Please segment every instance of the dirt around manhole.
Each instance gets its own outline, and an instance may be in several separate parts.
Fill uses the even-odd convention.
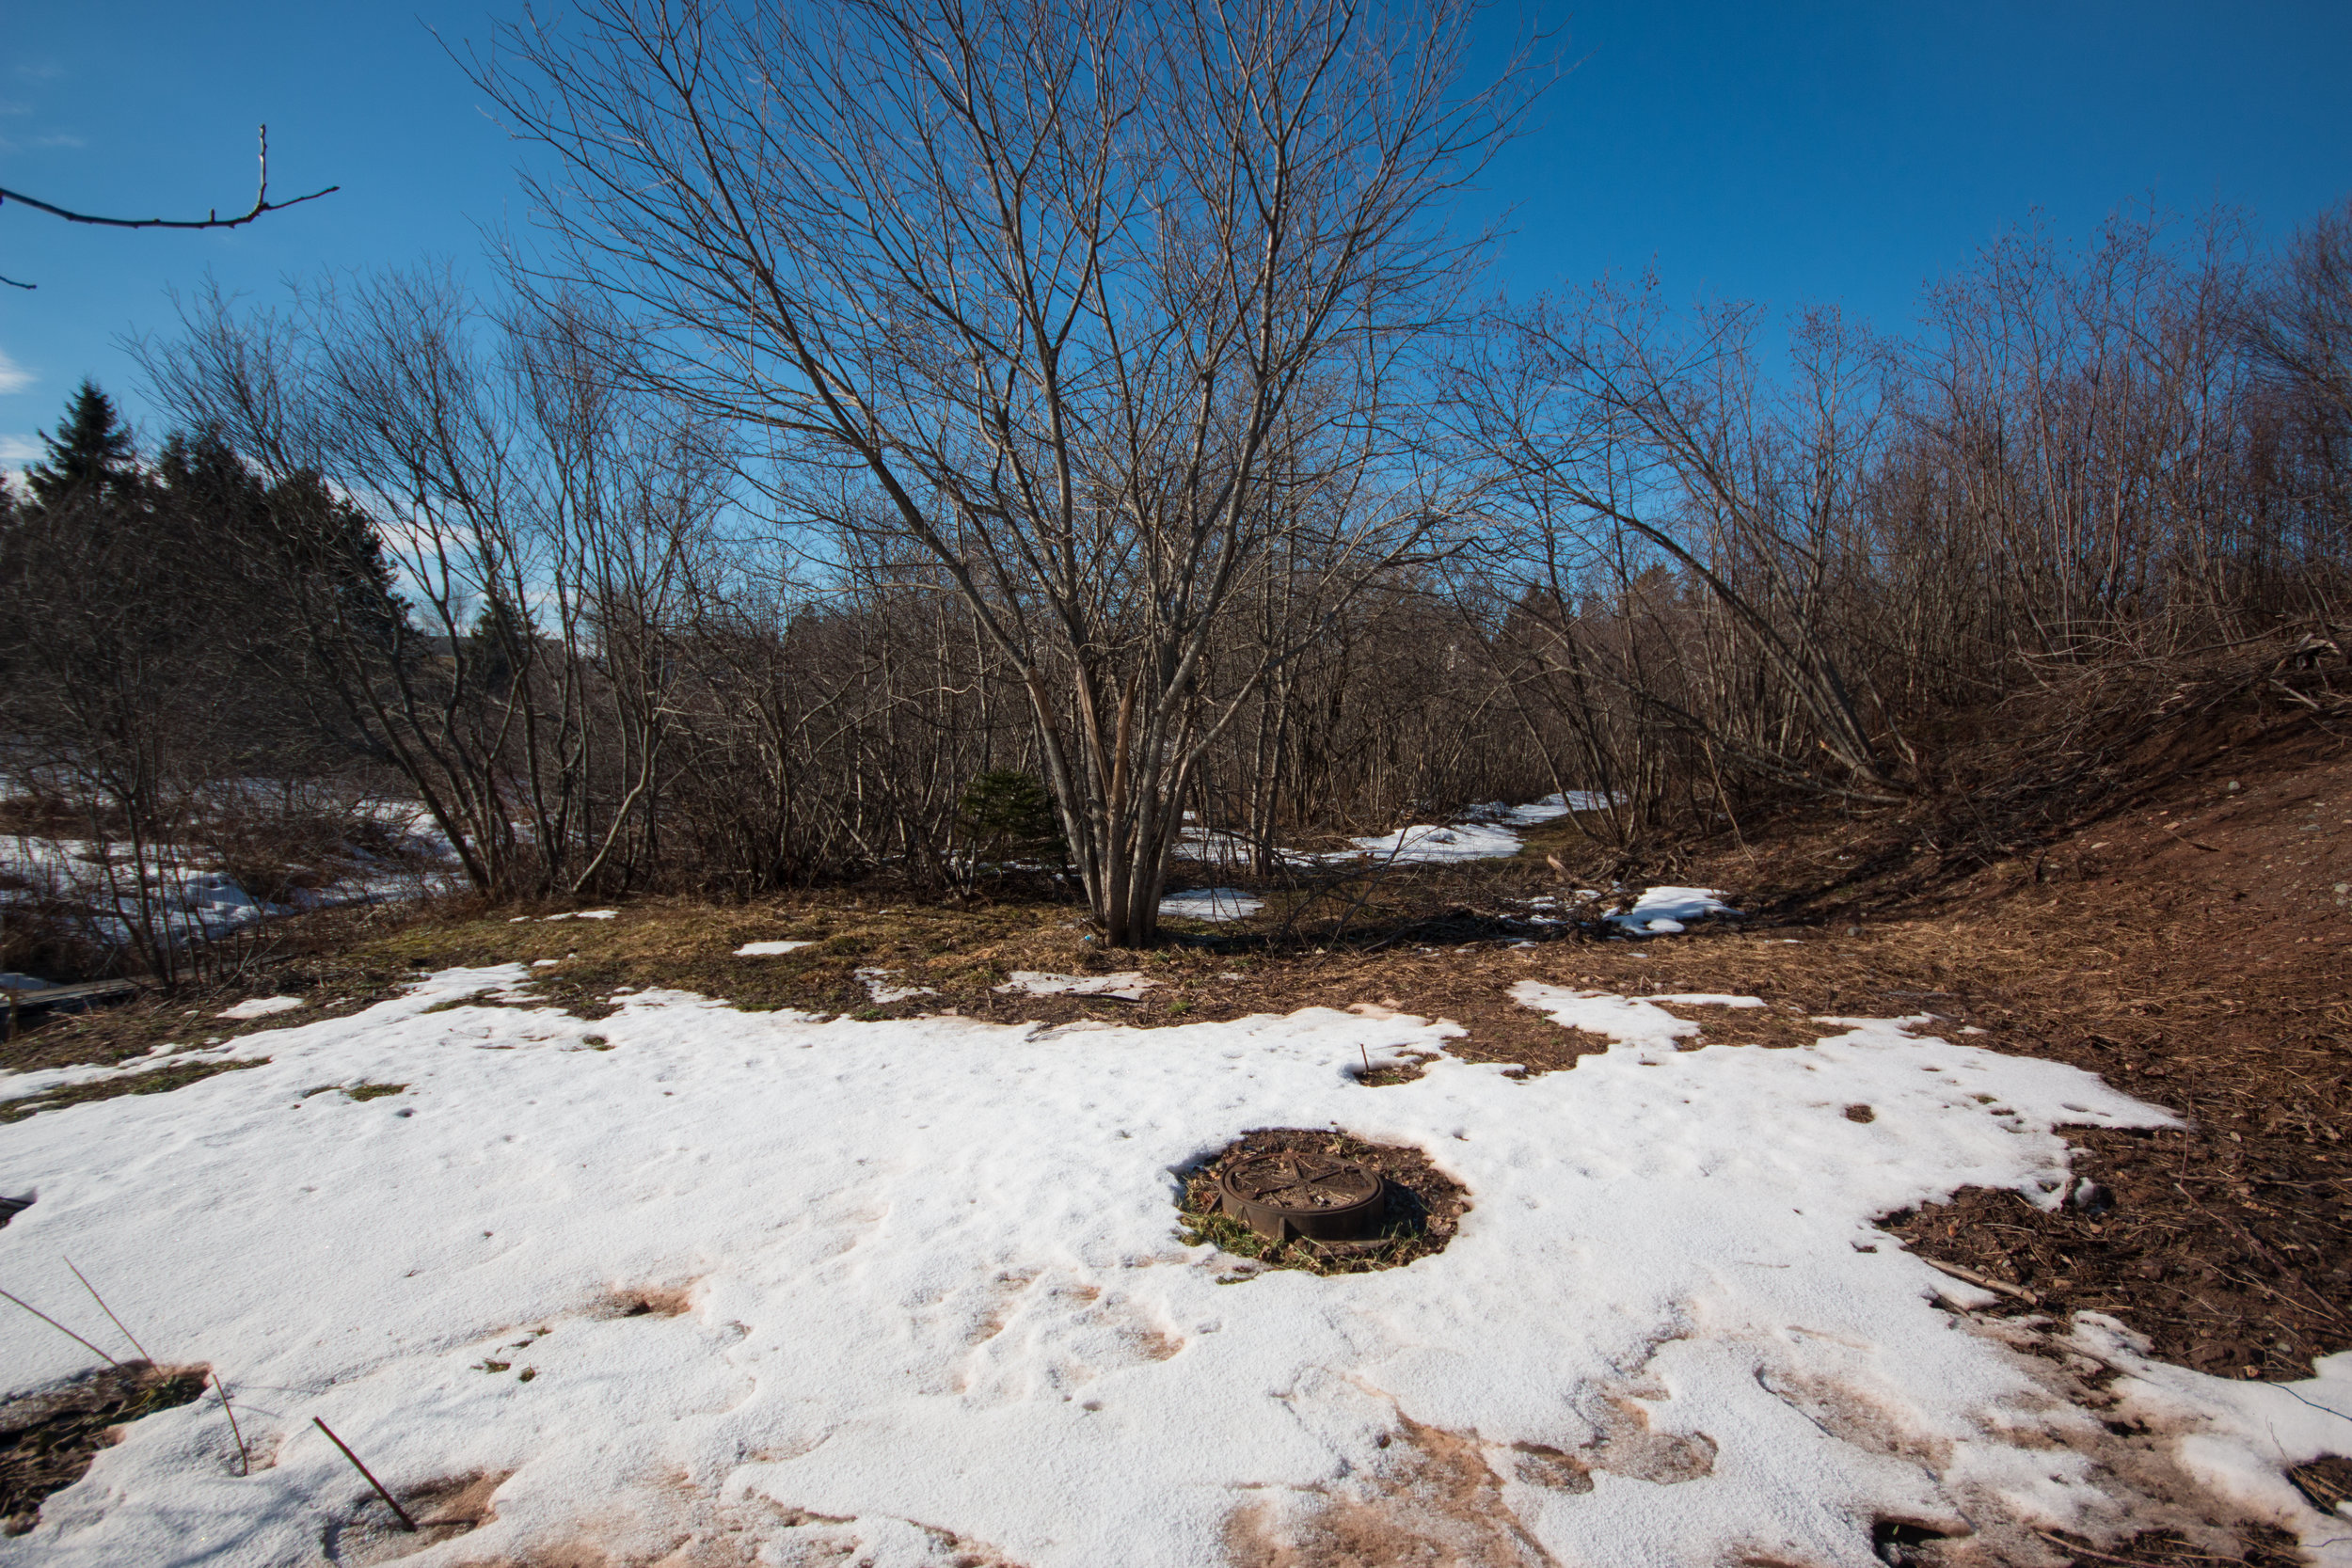
[[[1209,1244],[1269,1269],[1297,1269],[1320,1275],[1356,1274],[1400,1266],[1443,1250],[1470,1205],[1466,1188],[1438,1169],[1422,1148],[1371,1143],[1330,1129],[1262,1129],[1247,1132],[1232,1144],[1181,1172],[1185,1183],[1179,1204],[1180,1236],[1187,1245]],[[1283,1154],[1356,1163],[1384,1178],[1389,1195],[1388,1211],[1373,1233],[1359,1241],[1323,1242],[1296,1237],[1272,1242],[1222,1211],[1219,1180],[1231,1166]]]
[[[208,1386],[209,1369],[202,1366],[158,1367],[137,1362],[97,1370],[61,1386],[0,1403],[0,1534],[23,1535],[36,1527],[42,1499],[82,1479],[99,1450],[119,1440],[121,1426],[151,1414],[194,1402]]]

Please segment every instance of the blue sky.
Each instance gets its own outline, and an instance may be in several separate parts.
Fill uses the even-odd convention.
[[[1905,327],[1920,283],[1965,265],[1982,245],[2038,210],[2058,233],[2086,235],[2118,204],[2150,197],[2181,210],[2236,203],[2272,238],[2352,194],[2352,3],[1597,3],[1549,13],[1579,64],[1550,98],[1534,132],[1497,164],[1463,215],[1514,214],[1498,268],[1514,293],[1656,264],[1672,290],[1759,299],[1780,309],[1834,301],[1890,330]],[[511,180],[515,151],[439,42],[486,39],[501,4],[85,3],[9,7],[0,67],[0,184],[57,203],[128,216],[241,209],[251,200],[255,125],[270,123],[274,194],[341,183],[338,195],[230,233],[123,232],[70,226],[20,206],[0,206],[0,274],[40,284],[36,293],[0,288],[0,460],[19,459],[82,375],[94,374],[156,436],[120,337],[171,328],[170,290],[194,288],[208,268],[233,288],[267,296],[283,277],[437,255],[472,261],[484,229],[524,217]],[[1499,39],[1514,12],[1490,13]]]

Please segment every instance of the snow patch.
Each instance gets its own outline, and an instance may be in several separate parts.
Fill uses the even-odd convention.
[[[863,982],[872,1004],[885,1006],[920,996],[937,994],[934,988],[896,984],[893,978],[898,972],[890,968],[858,968],[854,976]]]
[[[242,1021],[261,1018],[296,1009],[306,1006],[304,999],[296,996],[280,996],[248,999],[216,1014],[216,1018]]]
[[[1515,856],[1522,847],[1522,838],[1509,828],[1475,822],[1448,825],[1417,824],[1388,834],[1354,838],[1350,842],[1359,848],[1346,854],[1366,853],[1395,863],[1440,863]]]
[[[239,1037],[221,1053],[261,1063],[163,1095],[119,1097],[36,1115],[0,1141],[0,1192],[40,1191],[9,1226],[10,1290],[84,1324],[68,1256],[159,1352],[231,1368],[256,1473],[241,1479],[217,1401],[144,1418],[0,1552],[0,1565],[270,1564],[315,1560],[321,1529],[358,1516],[365,1490],[310,1421],[322,1416],[392,1488],[509,1473],[465,1560],[553,1560],[587,1539],[613,1560],[653,1560],[691,1535],[760,1560],[1017,1561],[1030,1568],[1187,1568],[1226,1559],[1238,1531],[1276,1540],[1386,1515],[1400,1553],[1466,1561],[1447,1541],[1526,1543],[1492,1561],[1713,1563],[1755,1554],[1833,1568],[1875,1568],[1869,1525],[1885,1516],[2121,1530],[2133,1502],[2091,1456],[2107,1436],[2094,1414],[2048,1397],[2042,1363],[1935,1304],[1961,1291],[1870,1222],[1974,1184],[2045,1197],[2070,1179],[2061,1125],[2159,1126],[2173,1118],[2069,1066],[1928,1037],[1924,1020],[1843,1020],[1809,1047],[1691,1049],[1657,1001],[1542,988],[1520,998],[1617,1042],[1570,1069],[1523,1081],[1443,1054],[1454,1025],[1325,1009],[1157,1029],[1039,1029],[956,1018],[828,1022],[649,989],[594,1024],[554,1009],[467,1004],[530,978],[518,964],[444,972],[359,1013]],[[1171,1199],[1182,1169],[1251,1126],[1324,1125],[1426,1149],[1475,1203],[1449,1249],[1402,1269],[1332,1279],[1279,1272],[1233,1285],[1238,1260],[1176,1242]],[[2277,1465],[2343,1436],[2298,1400],[2352,1411],[2352,1355],[2297,1386],[2239,1385],[2153,1363],[2120,1337],[2099,1340],[2126,1399],[2172,1414],[2183,1465],[2268,1504],[2310,1543],[2342,1530],[2283,1493]],[[24,1313],[0,1317],[0,1394],[50,1386],[87,1368],[87,1353]],[[1355,1082],[1366,1053],[1426,1054],[1422,1078],[1377,1090]],[[401,1082],[403,1095],[363,1101],[309,1087]],[[1416,1514],[1418,1494],[1460,1499],[1460,1517]]]
[[[1007,983],[993,988],[999,993],[1104,995],[1125,1000],[1140,1000],[1142,991],[1161,983],[1136,971],[1102,975],[1077,976],[1042,972],[1013,971]]]
[[[1743,912],[1724,902],[1721,890],[1685,887],[1661,886],[1646,889],[1628,910],[1606,916],[1607,923],[1634,935],[1677,934],[1686,930],[1687,923],[1715,916],[1739,916]]]
[[[748,942],[735,950],[733,956],[749,957],[779,956],[816,945],[815,941],[798,940],[781,940],[777,941],[758,941]]]
[[[1544,823],[1576,811],[1598,809],[1605,798],[1581,790],[1565,796],[1556,794],[1528,804],[1512,806],[1497,801],[1474,805],[1464,811],[1464,820],[1446,825],[1418,824],[1386,834],[1351,839],[1357,848],[1334,859],[1367,853],[1396,863],[1439,863],[1516,856],[1524,846],[1518,829]]]
[[[1263,910],[1263,901],[1234,889],[1222,887],[1188,890],[1164,896],[1157,908],[1162,917],[1178,917],[1212,922],[1221,922],[1241,919]]]

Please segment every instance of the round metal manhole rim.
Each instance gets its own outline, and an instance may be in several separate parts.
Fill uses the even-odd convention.
[[[1357,1240],[1377,1229],[1387,1213],[1389,1180],[1363,1163],[1334,1156],[1279,1150],[1233,1161],[1216,1178],[1222,1211],[1261,1235],[1278,1243],[1295,1237],[1320,1241]]]

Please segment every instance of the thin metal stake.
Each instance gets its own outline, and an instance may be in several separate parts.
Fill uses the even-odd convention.
[[[358,1470],[391,1509],[405,1528],[413,1534],[418,1528],[416,1523],[402,1506],[349,1448],[321,1418],[313,1417],[314,1423]]]

